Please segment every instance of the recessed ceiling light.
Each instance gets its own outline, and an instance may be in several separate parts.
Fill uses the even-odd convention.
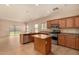
[[[10,6],[10,4],[6,4],[6,6]]]
[[[39,6],[39,4],[35,4],[35,6]]]
[[[49,9],[47,12],[50,13]]]

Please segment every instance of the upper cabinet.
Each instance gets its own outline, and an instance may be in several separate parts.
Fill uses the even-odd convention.
[[[52,20],[51,22],[52,26],[54,24],[58,24],[58,19],[54,19],[56,20]]]
[[[75,25],[74,20],[75,22],[74,17],[69,17],[71,18],[66,18],[66,28],[71,28],[75,27]]]
[[[78,28],[79,28],[79,17],[75,17],[74,20],[75,18],[75,27]]]
[[[47,28],[51,28],[51,21],[47,21]]]
[[[58,24],[60,28],[79,28],[79,16],[72,16],[74,17],[70,17],[59,19],[52,20],[47,22],[47,27],[50,28],[52,28],[50,27],[54,24]]]
[[[53,26],[51,25],[58,24],[59,24],[57,19],[55,20],[53,20],[47,21],[47,27],[50,28]]]
[[[65,28],[66,26],[66,20],[62,19],[61,20],[60,18],[59,23],[60,28]]]

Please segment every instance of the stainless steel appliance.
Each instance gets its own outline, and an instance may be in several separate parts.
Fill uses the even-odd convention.
[[[53,24],[55,25],[52,25],[50,34],[52,38],[52,43],[54,44],[58,44],[58,35],[60,32],[60,28],[58,24]]]

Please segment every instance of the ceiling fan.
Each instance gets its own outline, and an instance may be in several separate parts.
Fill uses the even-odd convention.
[[[56,8],[53,8],[50,14],[46,16],[44,16],[38,19],[44,18],[48,17],[46,18],[51,17],[52,14],[53,16],[57,13],[58,13],[59,8],[58,7],[54,7]]]

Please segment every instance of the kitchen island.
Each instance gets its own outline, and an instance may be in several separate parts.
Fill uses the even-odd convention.
[[[43,34],[48,35],[48,33],[44,32],[40,32],[36,33],[26,33],[20,34],[20,42],[21,44],[25,44],[30,42],[34,42],[34,37],[33,39],[32,35],[39,34]]]
[[[37,35],[32,35],[33,38],[34,36],[34,49],[39,52],[43,54],[50,54],[51,52],[51,37],[49,35],[41,34],[35,34]]]

